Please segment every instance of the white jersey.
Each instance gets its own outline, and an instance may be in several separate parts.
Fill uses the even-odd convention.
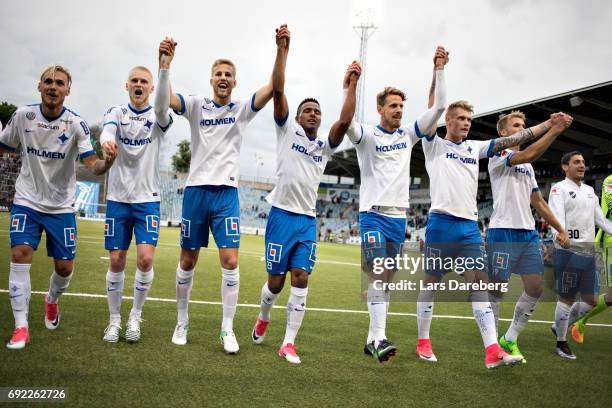
[[[248,124],[255,116],[258,111],[254,106],[255,93],[251,99],[233,101],[222,107],[212,100],[201,96],[192,95],[184,97],[178,93],[181,103],[181,111],[176,113],[183,115],[189,120],[191,131],[191,164],[186,186],[207,185],[224,185],[238,187],[240,149],[245,129]]]
[[[118,146],[118,154],[109,172],[107,200],[127,203],[135,203],[160,201],[159,152],[162,138],[172,122],[171,116],[168,126],[163,128],[157,123],[155,113],[151,106],[140,111],[128,104],[111,107],[104,116],[104,131],[99,141],[103,142],[109,140],[115,141]]]
[[[409,206],[410,162],[412,149],[422,136],[416,123],[410,126],[401,127],[391,133],[380,126],[372,126],[353,122],[348,130],[349,138],[355,145],[359,164],[361,180],[359,206],[359,212],[375,210],[380,207],[401,210],[394,215],[398,218],[406,218],[405,211]],[[386,215],[392,215],[387,211]]]
[[[532,193],[539,191],[533,168],[530,162],[513,166],[510,163],[510,159],[515,152],[507,148],[490,158],[488,168],[493,196],[493,211],[488,228],[500,228],[534,230],[535,224],[530,205]]]
[[[430,212],[446,214],[461,218],[472,220],[477,220],[477,196],[479,165],[479,159],[491,157],[495,139],[485,141],[473,140],[465,140],[458,144],[435,135],[430,138],[425,138],[422,143],[425,157],[426,169],[430,179],[430,191],[431,203]]]
[[[310,141],[301,125],[293,118],[288,118],[282,126],[276,126],[277,142],[277,154],[276,183],[275,187],[266,199],[271,205],[290,212],[316,217],[316,202],[319,183],[327,162],[335,150],[329,143],[329,138],[316,138]]]
[[[65,107],[58,117],[48,118],[43,115],[41,104],[19,107],[0,134],[0,147],[10,151],[15,151],[20,143],[22,152],[22,165],[15,187],[14,204],[26,206],[44,213],[69,213],[74,211],[76,177],[75,172],[75,163],[78,157],[84,158],[95,154],[90,138],[90,131],[86,122],[75,113]]]
[[[607,234],[612,234],[612,222],[604,218],[603,214],[598,202],[598,199],[592,187],[584,183],[579,185],[567,178],[551,186],[549,198],[549,205],[552,211],[563,227],[568,232],[571,247],[582,247],[586,248],[593,246],[595,235],[595,224],[602,228]]]

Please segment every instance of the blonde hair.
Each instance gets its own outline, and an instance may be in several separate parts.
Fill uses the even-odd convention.
[[[377,105],[380,106],[384,106],[387,96],[391,95],[395,95],[400,96],[401,100],[405,102],[406,98],[405,93],[401,90],[397,88],[391,87],[385,87],[384,90],[378,93],[376,99],[377,97]]]
[[[46,67],[41,74],[40,79],[41,83],[42,82],[44,77],[51,72],[53,77],[57,71],[64,73],[67,77],[68,81],[68,86],[70,87],[72,80],[70,72],[67,67],[64,66],[59,64],[53,64]]]
[[[515,111],[511,111],[509,114],[501,115],[497,123],[497,130],[499,134],[505,126],[509,119],[515,118],[519,118],[525,121],[526,117],[524,113],[520,111],[516,110]]]
[[[460,100],[450,104],[447,108],[446,116],[450,115],[451,112],[456,109],[459,108],[463,109],[470,112],[471,113],[475,112],[474,111],[473,105],[472,105],[468,102],[464,100]]]
[[[150,77],[153,78],[153,74],[151,72],[147,67],[141,66],[134,66],[129,72],[128,76],[131,75],[132,72],[136,70],[140,70],[144,71],[149,74]]]
[[[216,66],[224,64],[232,67],[234,78],[236,75],[236,69],[235,65],[231,60],[227,59],[218,59],[213,62],[211,69],[211,74],[214,74],[214,70]]]

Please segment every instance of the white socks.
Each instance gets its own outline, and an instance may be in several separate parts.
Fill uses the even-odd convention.
[[[107,298],[110,317],[110,321],[116,323],[121,323],[120,309],[122,300],[122,294],[124,286],[124,272],[113,272],[109,269],[106,274],[107,294]]]
[[[264,321],[270,321],[270,313],[273,306],[280,293],[279,294],[275,294],[270,291],[267,282],[265,282],[262,288],[261,292],[260,311],[259,318]]]
[[[148,272],[144,272],[137,268],[136,271],[134,281],[134,297],[133,306],[131,310],[130,315],[136,318],[140,318],[142,310],[144,304],[153,280],[154,276],[154,272],[153,268]]]
[[[15,321],[15,327],[28,327],[28,316],[29,302],[31,295],[30,273],[31,264],[19,264],[10,262],[9,281],[9,295]]]
[[[417,301],[417,317],[418,339],[430,339],[430,328],[432,320],[434,303],[434,298],[435,292],[431,290],[420,290]]]
[[[66,277],[61,276],[54,271],[51,276],[47,299],[47,303],[51,304],[55,304],[58,302],[59,298],[64,291],[68,288],[71,278],[73,274],[72,272]]]
[[[381,342],[379,341],[386,339],[386,334],[385,332],[386,326],[387,308],[388,298],[383,290],[376,290],[372,284],[369,283],[367,295],[367,302],[370,319],[370,328],[371,334],[367,340],[375,342],[375,348]]]
[[[221,293],[223,308],[223,318],[221,328],[221,330],[226,331],[233,330],[233,320],[235,315],[239,291],[239,282],[240,280],[239,267],[232,270],[221,268],[222,272]]]
[[[176,272],[176,289],[177,309],[178,315],[177,317],[178,323],[184,323],[188,322],[188,305],[192,290],[194,269],[186,271],[182,269],[178,264]]]
[[[489,298],[491,306],[494,316],[496,331],[499,331],[499,316],[500,304],[503,298],[501,297],[496,296],[492,294],[489,294]]]
[[[495,321],[492,308],[490,303],[488,300],[488,296],[487,292],[477,291],[471,294],[473,314],[481,333],[485,349],[492,344],[497,344],[497,332],[495,326]]]
[[[290,343],[295,345],[295,338],[302,323],[305,311],[306,301],[308,290],[308,288],[297,288],[292,286],[287,305],[287,321],[285,337],[283,341],[283,346]]]
[[[562,302],[558,301],[556,306],[555,313],[555,325],[557,336],[557,341],[566,341],[566,336],[568,327],[570,311],[570,306]]]
[[[511,341],[516,342],[517,338],[528,322],[532,314],[535,309],[538,298],[534,298],[523,292],[516,303],[513,320],[505,335],[505,339]]]
[[[569,317],[568,326],[572,325],[590,311],[594,307],[589,304],[582,301],[579,301],[574,303],[571,307]]]

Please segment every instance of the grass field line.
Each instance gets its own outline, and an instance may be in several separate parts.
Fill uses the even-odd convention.
[[[368,311],[364,310],[338,309],[306,307],[308,311],[335,313],[364,314],[368,314]],[[74,293],[67,292],[62,296],[80,297],[87,298],[106,299],[108,295],[104,294]],[[473,320],[474,316],[442,315],[434,315],[433,318],[448,319]],[[151,297],[147,297],[147,301],[172,303],[176,303],[176,299]],[[195,300],[190,300],[190,304],[215,305],[222,305],[222,302]],[[395,316],[416,317],[416,313],[388,312],[388,315]],[[238,304],[237,307],[252,308],[259,308],[260,304]],[[553,321],[537,320],[529,320],[530,323],[550,324],[554,323]],[[612,324],[588,323],[587,326],[612,327]],[[32,291],[32,294],[45,295],[47,291]],[[286,309],[286,306],[275,305],[273,308],[278,309]],[[512,319],[504,318],[500,318],[500,321],[512,322]],[[123,296],[123,299],[134,300],[132,296]],[[0,289],[0,293],[9,293],[8,289]]]
[[[99,244],[103,247],[104,240],[96,237],[90,236],[78,236],[78,243]],[[343,265],[361,267],[361,263],[356,263],[337,261],[328,260],[322,259],[317,259],[317,263],[331,264],[336,265]],[[263,258],[263,249],[261,253],[252,251],[240,250],[240,255],[244,255],[259,258]],[[162,247],[175,248],[180,251],[180,244],[174,244],[158,243],[156,247]],[[212,246],[208,248],[201,248],[202,250],[209,251],[216,251],[219,249],[215,246]],[[9,237],[9,234],[3,233],[5,232],[0,232],[0,236],[5,237]]]

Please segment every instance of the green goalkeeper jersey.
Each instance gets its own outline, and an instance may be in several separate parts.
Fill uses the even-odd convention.
[[[602,185],[601,203],[601,207],[605,218],[612,221],[612,175],[609,175],[604,181]],[[602,242],[608,244],[612,244],[612,235],[606,234],[601,228],[595,238],[595,242]]]

